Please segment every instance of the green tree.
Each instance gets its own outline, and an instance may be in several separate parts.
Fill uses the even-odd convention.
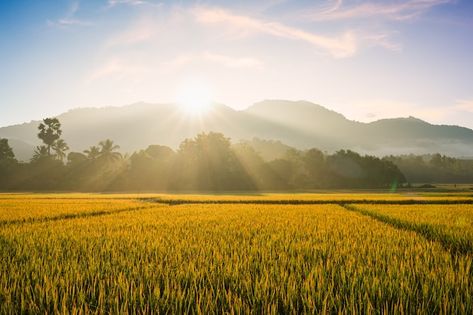
[[[243,190],[255,187],[252,181],[245,171],[233,149],[232,151],[230,139],[225,137],[222,133],[208,132],[210,133],[202,133],[191,139],[187,139],[180,144],[177,159],[175,165],[175,184],[177,189],[198,190]]]
[[[9,144],[7,139],[0,139],[0,188],[8,188],[12,183],[12,179],[14,179],[17,170],[18,164],[12,149]]]
[[[44,145],[36,148],[35,155],[34,159],[42,158],[46,156],[49,158],[53,157],[59,159],[57,160],[63,161],[66,156],[66,152],[69,148],[65,141],[61,138],[62,132],[61,128],[61,124],[57,118],[46,118],[38,127],[39,133],[37,134],[39,139],[41,139]],[[54,151],[54,155],[53,156],[52,151]]]
[[[57,158],[58,159],[62,161],[65,159],[66,155],[66,151],[70,149],[63,139],[58,139],[53,145],[52,147],[54,151]]]
[[[51,150],[57,140],[59,140],[62,134],[61,125],[57,118],[46,118],[38,127],[39,131],[38,138],[42,140],[47,150],[48,156],[51,156]]]
[[[8,142],[8,139],[0,139],[0,161],[16,161],[13,151]]]
[[[88,159],[93,160],[97,159],[100,155],[100,148],[97,146],[92,146],[88,149],[83,151],[87,156]]]
[[[45,159],[50,157],[47,146],[43,145],[42,146],[38,146],[35,148],[33,156],[31,160],[33,161],[37,161]]]
[[[68,165],[70,166],[73,165],[77,165],[86,161],[87,161],[87,156],[79,152],[70,152],[67,156]]]
[[[107,140],[102,141],[99,143],[100,149],[99,158],[107,162],[112,162],[117,161],[122,159],[122,154],[116,151],[121,147],[119,145],[115,145],[113,141],[109,139],[105,139]]]

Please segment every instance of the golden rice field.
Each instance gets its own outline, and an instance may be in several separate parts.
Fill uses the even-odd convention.
[[[368,313],[473,314],[473,253],[450,244],[456,240],[472,243],[473,209],[470,196],[457,197],[465,204],[420,205],[376,204],[376,200],[397,200],[413,196],[364,194],[340,195],[263,195],[254,197],[271,200],[339,200],[341,204],[213,204],[209,203],[169,205],[162,201],[174,198],[185,199],[187,195],[93,195],[79,194],[35,195],[4,195],[0,196],[0,314],[25,313],[172,313],[250,313],[263,314],[286,313]],[[249,200],[253,197],[239,196],[216,196],[222,200]],[[188,200],[213,201],[210,195],[205,196],[191,195]],[[344,204],[345,200],[368,200],[375,204]],[[456,200],[454,196],[420,196],[437,200]]]

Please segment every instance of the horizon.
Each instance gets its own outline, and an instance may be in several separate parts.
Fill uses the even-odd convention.
[[[0,44],[3,48],[0,52],[0,102],[2,109],[0,126],[9,126],[60,114],[78,107],[117,107],[142,101],[146,103],[186,102],[187,112],[200,111],[211,99],[237,110],[248,108],[257,100],[271,99],[306,100],[342,114],[348,119],[363,122],[375,121],[380,119],[413,116],[433,124],[457,125],[473,128],[473,84],[469,77],[473,69],[473,43],[470,39],[473,28],[473,3],[465,0],[335,1],[304,2],[286,1],[239,2],[219,1],[184,1],[177,4],[165,1],[127,0],[89,1],[65,0],[58,3],[4,1],[0,5]]]
[[[226,107],[239,112],[243,112],[260,103],[267,102],[289,102],[294,103],[303,102],[322,107],[328,111],[331,111],[341,115],[346,119],[350,121],[368,124],[374,122],[385,120],[400,119],[417,119],[432,125],[443,126],[451,126],[465,128],[473,130],[473,127],[466,126],[462,125],[450,124],[439,122],[437,123],[423,119],[422,118],[410,115],[390,117],[374,118],[371,120],[360,121],[347,116],[346,114],[335,110],[324,105],[305,100],[268,99],[265,99],[251,104],[245,108],[234,108],[223,103],[212,101],[208,107],[211,108],[217,105]],[[36,119],[15,123],[8,125],[0,125],[0,128],[4,128],[26,124],[34,122],[39,122],[47,117],[51,118],[56,117],[78,110],[95,109],[109,109],[116,108],[116,109],[140,105],[149,105],[154,106],[169,105],[176,106],[176,110],[179,111],[181,106],[176,102],[164,102],[158,103],[152,102],[139,101],[128,104],[120,105],[98,106],[83,106],[71,108],[55,115],[49,115]],[[190,113],[186,119],[195,120],[199,120],[204,116],[211,115],[206,110],[202,113]]]

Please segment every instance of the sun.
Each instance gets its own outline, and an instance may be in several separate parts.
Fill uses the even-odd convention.
[[[180,110],[189,115],[201,115],[208,111],[212,104],[212,95],[211,90],[208,86],[201,84],[194,83],[194,84],[186,86],[181,88],[178,93],[176,99],[177,105],[179,106]]]

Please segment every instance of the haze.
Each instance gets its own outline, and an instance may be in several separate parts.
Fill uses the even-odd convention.
[[[84,1],[1,1],[0,9],[0,127],[59,114],[72,108],[114,106],[138,102],[186,102],[191,113],[196,107],[205,107],[201,101],[209,99],[243,110],[255,102],[265,99],[309,100],[342,113],[352,120],[370,121],[382,118],[412,115],[433,123],[457,124],[473,128],[473,59],[473,43],[471,36],[473,29],[473,2],[465,0],[334,1],[160,1],[130,0]]]

